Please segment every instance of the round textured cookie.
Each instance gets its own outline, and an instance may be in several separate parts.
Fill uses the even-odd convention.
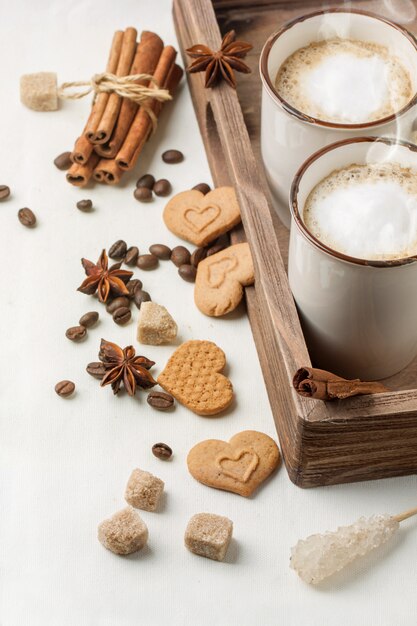
[[[213,439],[203,441],[195,445],[190,451],[187,458],[188,469],[193,477],[200,482],[208,486],[236,493],[246,497],[250,496],[257,488],[276,468],[280,462],[280,453],[278,447],[273,439],[261,432],[249,430],[235,434],[228,442]]]
[[[218,414],[229,406],[233,399],[233,388],[229,379],[220,373],[224,369],[226,362],[225,354],[217,345],[210,341],[192,340],[181,345],[171,356],[167,364],[157,380],[161,387],[173,396],[182,404],[197,414],[207,416]]]

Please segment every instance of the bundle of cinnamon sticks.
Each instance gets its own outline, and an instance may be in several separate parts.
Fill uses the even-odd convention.
[[[67,174],[68,183],[78,186],[85,186],[92,176],[96,181],[116,185],[124,172],[133,169],[142,150],[153,130],[154,121],[159,117],[163,103],[150,97],[140,106],[132,100],[120,97],[117,93],[99,92],[93,103],[90,114],[81,136],[77,139],[71,156],[73,163]],[[152,75],[155,82],[147,80],[136,80],[137,84],[152,88],[162,88],[168,90],[172,96],[181,79],[183,71],[175,62],[177,51],[171,46],[165,46],[159,36],[151,32],[143,31],[137,43],[137,29],[130,27],[123,31],[117,31],[114,35],[108,60],[106,71],[119,77],[140,74]]]

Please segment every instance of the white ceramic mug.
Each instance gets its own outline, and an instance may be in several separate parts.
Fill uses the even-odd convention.
[[[362,137],[341,141],[326,147],[312,155],[297,172],[291,189],[290,206],[292,214],[288,271],[290,284],[298,310],[312,361],[315,365],[347,377],[371,380],[385,378],[401,370],[417,355],[417,256],[393,261],[372,261],[354,258],[333,250],[314,237],[305,225],[302,218],[305,201],[314,186],[333,171],[351,164],[377,163],[389,161],[417,169],[417,148],[414,144],[382,138]]]
[[[292,179],[306,156],[333,142],[360,135],[393,136],[410,141],[413,121],[417,115],[415,106],[417,101],[417,44],[415,38],[406,30],[382,17],[361,11],[351,11],[344,9],[331,9],[300,17],[288,23],[266,41],[260,57],[260,71],[262,82],[261,145],[262,156],[275,207],[281,220],[288,228],[290,221],[287,200]],[[386,46],[392,54],[398,57],[410,74],[415,95],[409,103],[396,114],[373,122],[358,124],[342,124],[324,121],[312,118],[293,108],[280,97],[274,86],[276,74],[281,65],[293,52],[312,42],[337,37],[358,39]]]

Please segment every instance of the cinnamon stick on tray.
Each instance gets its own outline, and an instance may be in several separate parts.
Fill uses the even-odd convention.
[[[130,74],[148,74],[153,75],[160,57],[163,50],[163,42],[159,36],[151,32],[143,31],[141,35],[141,39],[137,47],[136,53],[131,67]],[[122,102],[119,115],[110,141],[104,144],[99,144],[95,146],[95,150],[100,156],[108,158],[114,158],[119,150],[125,138],[134,117],[138,109],[138,104],[132,100],[124,98]],[[149,81],[144,80],[135,82],[144,86],[149,86]]]
[[[302,396],[326,401],[342,399],[358,395],[364,395],[377,393],[381,393],[389,391],[382,383],[376,382],[365,382],[358,379],[347,380],[330,372],[316,368],[303,367],[297,370],[293,379],[293,385],[296,391]]]
[[[152,129],[152,122],[146,110],[147,106],[157,117],[162,109],[162,104],[154,99],[149,98],[145,105],[140,107],[136,114],[121,148],[116,157],[116,161],[119,167],[124,170],[131,170],[134,166],[139,155]],[[159,86],[170,90],[174,90],[180,79],[183,71],[177,66],[175,66],[176,50],[171,46],[166,46],[161,55],[154,73],[154,78]],[[167,87],[170,80],[171,88]]]
[[[100,120],[98,121],[95,132],[87,131],[87,137],[91,143],[96,144],[106,143],[110,138],[114,128],[121,106],[122,98],[117,94],[113,92],[109,96]],[[137,45],[136,41],[137,31],[134,27],[128,27],[123,35],[123,40],[120,55],[115,74],[120,77],[128,75],[135,55]]]

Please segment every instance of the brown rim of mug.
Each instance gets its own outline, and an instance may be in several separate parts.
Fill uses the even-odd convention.
[[[417,255],[397,259],[385,260],[368,260],[350,256],[330,248],[312,234],[305,224],[299,211],[297,197],[301,180],[304,174],[311,164],[318,160],[321,156],[338,148],[349,144],[366,142],[371,143],[383,143],[387,145],[399,145],[407,148],[413,152],[417,152],[417,145],[402,140],[369,136],[345,139],[331,144],[321,149],[313,154],[304,162],[295,175],[291,186],[290,195],[290,210],[295,223],[302,235],[317,248],[331,256],[343,261],[353,264],[374,267],[390,267],[406,265],[417,261]]]
[[[265,43],[260,56],[259,68],[261,79],[269,95],[289,114],[296,117],[301,120],[310,124],[335,129],[357,130],[366,129],[382,125],[391,122],[397,117],[401,116],[415,105],[417,101],[417,91],[407,104],[397,112],[383,118],[369,122],[357,124],[348,124],[329,122],[309,116],[294,108],[278,94],[273,83],[270,78],[267,68],[269,54],[277,39],[288,30],[297,24],[316,16],[331,13],[335,13],[358,14],[378,20],[395,29],[404,35],[414,47],[417,53],[417,40],[411,33],[401,26],[381,16],[368,11],[340,8],[335,8],[322,10],[298,17],[284,24],[282,28],[271,35]]]

